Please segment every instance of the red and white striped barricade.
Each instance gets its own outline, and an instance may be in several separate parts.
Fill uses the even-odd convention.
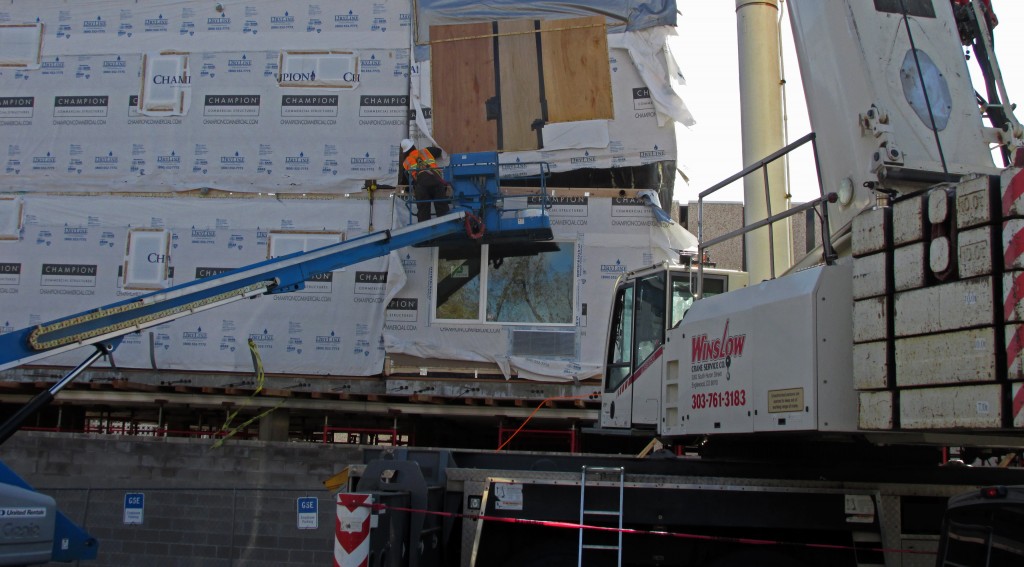
[[[337,517],[335,535],[334,558],[334,567],[368,567],[369,563],[371,516],[372,494],[362,494],[340,493],[337,497]]]

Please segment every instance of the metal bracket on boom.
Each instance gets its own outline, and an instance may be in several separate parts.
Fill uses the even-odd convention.
[[[58,392],[68,385],[99,358],[110,356],[123,337],[118,337],[95,345],[96,350],[92,353],[81,363],[48,389],[38,394],[16,412],[0,426],[0,444],[4,443],[8,438],[16,432],[22,423],[35,414],[38,410],[47,405],[52,401]]]
[[[999,143],[1003,145],[1010,156],[1009,161],[1009,165],[1016,167],[1024,167],[1024,133],[1024,127],[1018,124],[1006,123],[1001,130],[997,130],[997,136]]]
[[[878,149],[874,152],[872,160],[872,171],[877,173],[886,166],[902,166],[904,162],[903,154],[892,137],[893,131],[887,111],[873,103],[866,112],[860,115],[860,121],[863,133],[873,135],[878,141]]]

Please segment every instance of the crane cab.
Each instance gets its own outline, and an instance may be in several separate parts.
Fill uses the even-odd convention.
[[[694,301],[699,272],[703,271],[703,298],[747,286],[747,273],[738,271],[710,268],[699,270],[697,266],[662,263],[625,274],[616,285],[607,340],[600,422],[600,430],[652,430],[656,428],[660,417],[663,359],[666,331],[678,325]]]

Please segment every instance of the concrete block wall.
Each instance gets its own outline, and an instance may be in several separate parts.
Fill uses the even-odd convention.
[[[743,227],[743,204],[736,202],[704,202],[702,219],[703,225],[702,234],[703,240],[709,240]],[[709,260],[715,263],[717,268],[740,270],[744,269],[743,244],[743,238],[735,238],[719,244],[708,251]],[[686,225],[691,233],[698,235],[698,205],[696,201],[692,201],[687,204],[686,217]]]
[[[98,560],[81,564],[93,567],[175,567],[179,566],[252,567],[332,565],[335,521],[335,497],[321,483],[351,463],[361,462],[361,450],[352,446],[229,440],[222,447],[213,448],[213,441],[172,438],[122,437],[19,432],[4,444],[0,459],[39,491],[54,497],[60,510],[99,540]],[[318,497],[318,528],[300,530],[297,526],[297,497]],[[124,524],[124,499],[127,492],[143,492],[145,499],[143,525]]]

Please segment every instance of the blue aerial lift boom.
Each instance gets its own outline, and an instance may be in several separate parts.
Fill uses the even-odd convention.
[[[543,174],[539,187],[505,195],[499,186],[497,153],[453,154],[444,175],[452,188],[452,212],[443,216],[393,230],[383,230],[307,252],[301,252],[260,262],[212,277],[194,281],[47,322],[0,336],[0,371],[89,345],[97,348],[85,360],[48,389],[40,393],[0,426],[0,444],[13,435],[24,421],[53,400],[56,394],[99,358],[111,355],[125,335],[246,298],[301,290],[308,279],[409,246],[438,245],[470,241],[505,243],[552,240],[547,208],[547,197]],[[96,558],[96,540],[57,511],[55,527],[49,528],[53,543],[52,556],[42,560],[65,561]],[[0,462],[0,496],[32,498],[31,487]],[[32,542],[0,540],[0,565],[36,563],[25,546]],[[44,505],[21,506],[45,517]]]

